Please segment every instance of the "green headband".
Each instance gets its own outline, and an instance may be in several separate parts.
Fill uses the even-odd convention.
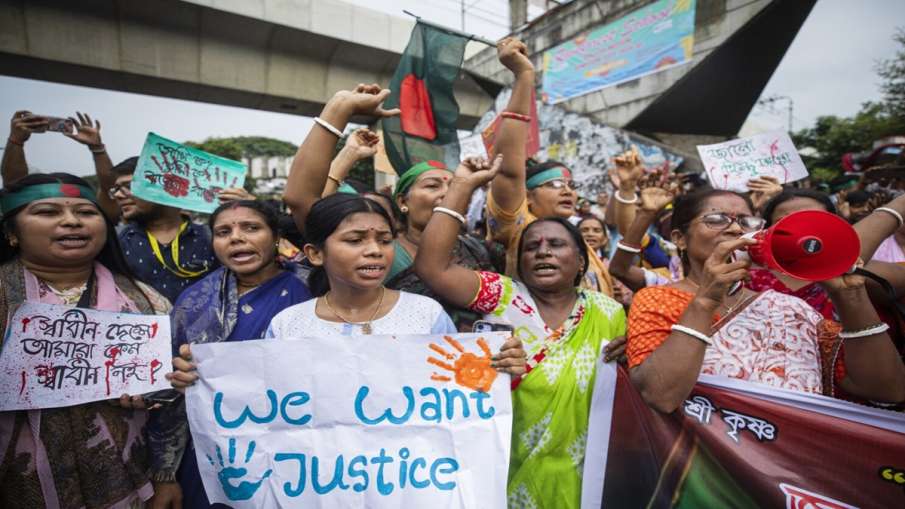
[[[428,171],[435,170],[443,170],[451,172],[442,162],[432,160],[420,162],[414,165],[401,175],[397,183],[394,193],[394,198],[407,192],[408,190],[421,175]]]
[[[17,192],[5,194],[0,200],[0,212],[4,216],[11,211],[35,201],[48,198],[81,198],[86,199],[97,205],[97,201],[95,193],[92,189],[86,186],[72,184],[58,183],[49,183],[25,187]]]
[[[351,194],[355,195],[360,194],[352,186],[347,183],[343,182],[337,189],[337,193]]]
[[[560,167],[555,167],[540,172],[527,179],[526,184],[527,189],[534,189],[550,181],[558,179],[562,179],[571,180],[571,173],[566,168]]]

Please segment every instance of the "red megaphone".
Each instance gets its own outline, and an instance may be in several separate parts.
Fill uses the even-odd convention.
[[[748,247],[748,253],[753,263],[769,269],[777,270],[794,278],[810,281],[821,281],[833,278],[850,271],[860,256],[860,239],[850,224],[840,217],[825,211],[807,210],[793,213],[785,217],[769,228],[757,233],[752,237],[759,242]]]

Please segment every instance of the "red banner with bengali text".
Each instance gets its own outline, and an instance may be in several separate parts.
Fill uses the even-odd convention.
[[[584,506],[614,508],[660,507],[811,508],[905,508],[905,414],[867,407],[821,396],[783,390],[737,380],[703,375],[684,405],[669,416],[650,409],[631,384],[627,372],[620,368],[617,375],[613,369],[601,369],[598,376],[615,378],[608,387],[598,379],[597,388],[609,389],[613,397],[595,399],[585,469]],[[595,430],[609,428],[608,442],[593,434]],[[601,487],[594,473],[605,463]],[[605,419],[609,405],[611,421],[601,428],[599,420]]]

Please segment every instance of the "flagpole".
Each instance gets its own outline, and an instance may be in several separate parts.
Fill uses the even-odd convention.
[[[496,47],[497,43],[488,39],[462,31],[447,27],[427,21],[411,12],[407,10],[403,10],[404,13],[415,18],[418,22],[431,27],[478,42],[485,44],[492,47]]]

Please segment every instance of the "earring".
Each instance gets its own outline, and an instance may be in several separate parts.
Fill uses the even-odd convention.
[[[18,246],[18,239],[14,237],[8,237],[8,241],[11,247],[15,247],[14,248]]]
[[[402,206],[401,208],[400,206],[400,211],[404,214],[408,212],[408,210],[409,210],[407,206]]]

